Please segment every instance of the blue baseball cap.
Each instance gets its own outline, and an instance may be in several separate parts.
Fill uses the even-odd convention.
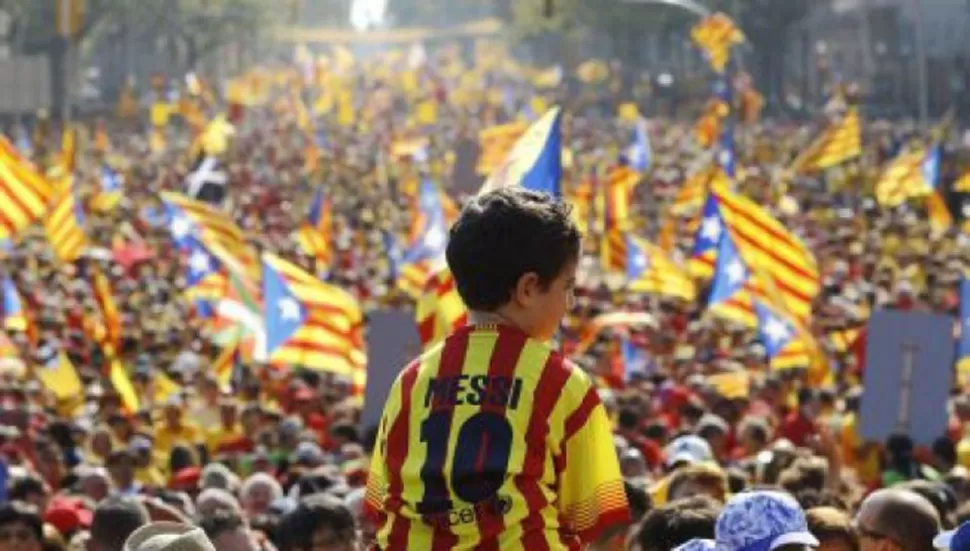
[[[718,551],[772,551],[782,546],[795,544],[816,547],[820,544],[818,539],[810,533],[804,512],[795,499],[785,493],[769,491],[754,491],[737,494],[728,501],[718,518],[715,528],[715,533]]]
[[[936,536],[933,541],[934,548],[939,549],[953,551],[970,551],[970,521],[962,524],[954,530],[943,532]]]

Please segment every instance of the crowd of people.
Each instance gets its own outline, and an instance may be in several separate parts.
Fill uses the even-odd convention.
[[[143,121],[111,116],[102,121],[111,146],[81,140],[74,171],[82,205],[96,195],[105,161],[125,175],[124,196],[116,208],[85,214],[89,253],[75,264],[58,263],[41,228],[19,234],[2,262],[31,317],[32,332],[8,330],[16,351],[0,363],[1,550],[267,550],[292,551],[360,549],[373,542],[375,526],[362,507],[375,427],[360,427],[361,401],[348,382],[325,372],[246,365],[226,388],[210,370],[223,344],[184,296],[186,261],[156,217],[160,191],[184,191],[191,135],[188,125],[172,124],[164,150],[154,149]],[[871,126],[863,162],[778,186],[779,172],[806,142],[814,123],[765,121],[738,126],[738,190],[765,206],[812,250],[822,279],[810,326],[829,367],[824,379],[812,380],[807,366],[772,371],[755,331],[705,315],[703,301],[630,292],[600,268],[598,227],[590,222],[579,269],[575,304],[560,338],[572,361],[604,382],[599,394],[610,415],[633,522],[606,548],[660,551],[707,549],[770,551],[785,548],[930,550],[938,534],[970,519],[970,401],[959,379],[949,402],[949,430],[927,449],[901,433],[884,442],[864,442],[858,433],[867,319],[879,307],[955,314],[959,307],[958,284],[970,260],[968,237],[957,227],[936,231],[921,205],[882,210],[872,196],[873,174],[903,137],[900,125]],[[350,63],[338,80],[352,95],[355,116],[345,121],[341,101],[317,115],[315,135],[309,139],[286,86],[300,70],[273,65],[271,71],[285,75],[269,101],[237,109],[235,137],[221,160],[229,175],[224,207],[258,250],[273,251],[352,293],[366,309],[410,308],[412,299],[397,288],[386,235],[408,235],[417,180],[430,176],[460,205],[481,181],[460,151],[488,127],[529,116],[556,102],[565,108],[563,189],[569,198],[598,170],[611,164],[626,145],[629,128],[614,115],[621,104],[638,104],[641,112],[651,114],[650,79],[618,75],[613,63],[602,79],[550,87],[536,72],[502,54],[445,50],[422,61],[417,88],[399,83],[391,57]],[[652,118],[653,165],[632,194],[634,232],[658,241],[680,186],[702,155],[685,120]],[[83,328],[84,315],[98,308],[87,278],[96,265],[107,274],[123,320],[120,356],[129,369],[143,409],[127,412],[106,375],[104,358]],[[622,381],[613,380],[618,334],[607,330],[581,347],[587,321],[616,310],[648,313],[653,322],[622,329],[648,360],[645,368]],[[324,268],[292,238],[318,185],[333,202],[332,261]],[[65,404],[33,376],[53,350],[66,352],[85,386],[76,403]],[[685,262],[694,240],[687,211],[674,216],[671,259]],[[41,165],[57,152],[57,128],[35,133],[31,159]],[[423,159],[393,153],[392,145],[400,139],[427,138]],[[741,393],[714,384],[714,375],[747,372]],[[435,116],[414,122],[414,105],[434,102]],[[159,399],[159,373],[182,388]],[[968,533],[961,530],[941,547],[963,551]],[[955,180],[959,167],[947,162],[944,181]],[[950,159],[961,155],[963,145],[946,142]],[[308,163],[311,140],[321,156]]]

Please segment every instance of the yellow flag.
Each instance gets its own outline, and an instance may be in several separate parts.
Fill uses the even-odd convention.
[[[356,120],[356,116],[352,98],[349,92],[338,95],[338,106],[337,121],[339,125],[346,127],[352,126]]]
[[[637,104],[632,102],[628,102],[619,106],[618,111],[618,117],[622,120],[630,122],[638,122],[640,118],[640,113]]]
[[[167,402],[182,391],[182,387],[175,382],[163,372],[159,371],[154,378],[154,388],[155,386],[154,403],[157,405],[163,404]]]
[[[416,112],[417,122],[422,125],[432,125],[436,123],[438,119],[438,108],[436,100],[432,99],[427,99],[418,104]]]
[[[65,353],[62,352],[43,365],[38,367],[37,374],[42,384],[46,387],[60,400],[65,400],[80,395],[84,390],[75,368]]]
[[[119,359],[113,358],[111,362],[109,377],[114,388],[120,397],[123,406],[126,411],[132,414],[138,411],[140,407],[140,402],[129,375],[126,369]]]

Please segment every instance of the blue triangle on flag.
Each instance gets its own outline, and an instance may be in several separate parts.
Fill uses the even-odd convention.
[[[288,341],[305,322],[307,315],[306,309],[292,292],[281,274],[264,261],[263,282],[267,353],[270,354]]]

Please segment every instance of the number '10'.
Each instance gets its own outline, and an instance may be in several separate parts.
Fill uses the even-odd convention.
[[[492,497],[504,483],[511,451],[512,429],[507,419],[499,413],[482,411],[468,418],[462,425],[458,433],[451,470],[451,486],[456,497],[467,503],[475,504]],[[439,410],[431,413],[421,426],[421,441],[427,444],[426,460],[421,470],[421,476],[425,490],[423,500],[417,506],[421,514],[441,513],[453,509],[445,479],[444,467],[446,462],[453,410]]]

